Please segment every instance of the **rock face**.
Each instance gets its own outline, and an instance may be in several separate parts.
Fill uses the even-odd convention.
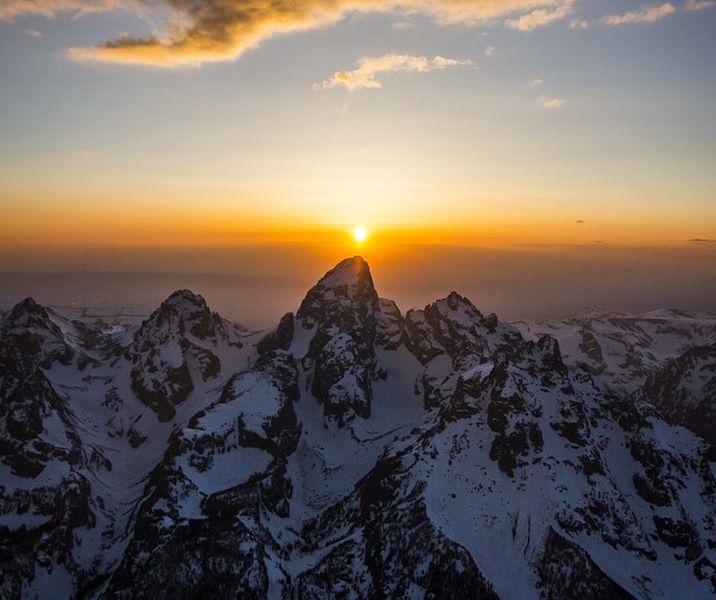
[[[565,321],[532,324],[521,322],[515,324],[528,338],[533,339],[540,335],[548,334],[558,339],[567,363],[573,368],[589,373],[596,385],[603,391],[633,398],[651,404],[670,422],[684,426],[705,438],[711,444],[716,443],[716,334],[716,319],[711,315],[689,315],[673,309],[655,311],[639,316],[625,314],[613,315],[590,315]]]
[[[361,257],[357,256],[343,261],[330,271],[308,292],[297,313],[301,326],[313,332],[308,351],[303,358],[304,369],[311,371],[310,384],[312,394],[322,405],[326,417],[335,421],[341,426],[356,417],[368,418],[371,414],[371,405],[373,397],[373,383],[378,377],[375,350],[380,309],[379,299],[374,287],[368,264]]]
[[[636,322],[589,320],[590,325],[505,324],[456,293],[403,316],[395,303],[378,297],[367,263],[358,256],[339,263],[310,290],[295,315],[286,313],[275,329],[250,336],[211,312],[201,298],[186,291],[175,292],[140,328],[108,335],[27,302],[10,311],[0,331],[0,563],[3,597],[160,598],[231,597],[256,598],[594,598],[713,597],[716,592],[716,490],[713,441],[713,346],[703,343],[714,323],[670,313],[653,314]],[[623,350],[615,362],[612,342]],[[552,328],[565,345],[543,331]]]
[[[69,365],[76,356],[76,348],[72,345],[60,326],[64,320],[58,315],[39,305],[31,298],[27,298],[13,307],[2,323],[2,333],[5,344],[13,347],[18,355],[26,362],[32,362],[36,363],[47,369],[57,362],[64,365]]]
[[[78,548],[72,531],[77,527],[94,527],[96,506],[90,492],[91,484],[87,476],[88,470],[107,468],[107,459],[95,448],[83,445],[72,411],[47,378],[44,369],[58,362],[68,367],[73,361],[79,370],[78,356],[46,309],[27,299],[16,306],[0,325],[0,510],[0,593],[1,597],[16,598],[25,595],[38,570],[78,573],[77,586],[82,583],[75,554]],[[70,595],[73,588],[71,580],[69,587],[58,587],[57,591]]]
[[[668,361],[660,368],[651,373],[637,395],[641,399],[655,406],[667,420],[683,426],[700,435],[710,443],[716,445],[716,344],[701,346],[693,346],[678,356]]]
[[[692,347],[713,344],[716,339],[716,320],[713,315],[690,315],[671,309],[653,311],[641,316],[626,314],[593,314],[565,320],[536,323],[516,322],[515,326],[529,339],[535,339],[542,335],[549,335],[557,339],[568,363],[590,373],[601,390],[619,393],[629,393],[638,390],[652,373],[670,359],[675,358]]]
[[[231,346],[242,347],[236,328],[210,311],[203,298],[187,290],[179,290],[171,295],[142,325],[135,335],[132,345],[126,350],[125,355],[132,362],[131,379],[132,389],[140,400],[157,413],[160,420],[164,422],[171,420],[176,414],[175,407],[185,401],[195,386],[194,379],[198,377],[205,381],[218,375],[221,370],[221,361],[218,355],[222,347]]]

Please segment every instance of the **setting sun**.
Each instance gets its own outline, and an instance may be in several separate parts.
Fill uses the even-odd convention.
[[[362,243],[366,241],[368,235],[366,229],[363,227],[356,227],[353,232],[354,240],[358,243]]]

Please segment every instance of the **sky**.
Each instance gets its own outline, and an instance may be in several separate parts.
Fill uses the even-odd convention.
[[[327,257],[310,263],[323,271],[329,257],[361,253],[386,266],[410,255],[409,248],[432,247],[443,262],[452,248],[498,250],[524,266],[546,254],[583,257],[587,262],[629,263],[633,247],[651,257],[650,268],[658,270],[665,249],[680,260],[702,265],[702,276],[713,279],[709,262],[716,250],[716,6],[715,0],[632,1],[594,0],[301,0],[286,2],[275,0],[0,0],[0,271],[131,270],[249,272],[252,267],[234,262],[237,248],[260,248],[266,265],[279,266],[273,250]],[[359,245],[351,235],[360,226],[368,237]]]

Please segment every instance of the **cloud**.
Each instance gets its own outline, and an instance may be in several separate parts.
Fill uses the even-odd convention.
[[[381,88],[382,84],[378,77],[380,73],[399,71],[419,72],[423,73],[438,70],[443,70],[450,67],[470,65],[472,61],[468,59],[464,60],[436,56],[432,59],[422,56],[414,56],[406,54],[397,54],[392,53],[377,57],[370,57],[361,59],[357,68],[351,71],[338,71],[330,79],[315,85],[314,89],[327,89],[342,86],[351,91],[362,89],[376,89]]]
[[[487,46],[483,51],[483,55],[486,57],[490,57],[494,55],[495,51],[495,47],[493,46]]]
[[[693,243],[695,243],[716,244],[716,239],[700,238],[693,238],[688,240],[688,242]]]
[[[544,80],[540,78],[535,78],[530,81],[528,85],[531,87],[535,87],[540,86],[544,83]]]
[[[584,220],[580,219],[576,220],[576,223],[579,224],[584,224],[585,222]]]
[[[570,23],[570,29],[587,29],[591,26],[588,20],[577,18],[573,18]]]
[[[599,22],[604,25],[613,26],[636,23],[653,23],[677,11],[675,7],[672,3],[665,3],[657,6],[645,6],[639,9],[621,14],[608,15],[600,19]]]
[[[40,38],[44,37],[43,33],[36,29],[27,29],[26,31],[25,29],[25,34],[31,37]]]
[[[712,8],[716,5],[716,1],[712,0],[688,0],[684,7],[686,11],[695,11],[707,9]]]
[[[509,27],[521,31],[529,31],[546,25],[554,21],[563,19],[572,13],[574,8],[574,0],[564,0],[554,3],[554,6],[545,8],[537,8],[518,17],[507,19],[504,23]]]
[[[62,13],[71,13],[74,19],[96,13],[123,10],[129,10],[142,13],[148,8],[147,0],[3,0],[0,4],[0,21],[7,21],[12,22],[15,18],[30,15],[35,15],[47,18],[52,18]]]
[[[546,95],[541,95],[537,100],[538,105],[545,109],[558,109],[564,106],[566,100],[559,98],[552,98]]]
[[[382,13],[406,17],[421,14],[442,25],[454,24],[473,25],[508,17],[508,26],[521,30],[529,30],[565,16],[572,10],[573,0],[263,0],[3,0],[0,6],[0,20],[10,21],[25,15],[41,15],[49,18],[65,12],[77,18],[91,13],[121,10],[133,11],[143,16],[159,14],[167,18],[161,32],[146,36],[124,35],[92,47],[72,48],[68,54],[75,59],[170,67],[231,60],[270,37],[330,25],[350,14]]]

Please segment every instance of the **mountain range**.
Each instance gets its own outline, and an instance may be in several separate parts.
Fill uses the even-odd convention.
[[[0,321],[0,587],[3,598],[444,598],[713,598],[716,594],[716,317],[666,310],[640,315],[589,315],[563,321],[505,323],[455,292],[420,309],[401,312],[395,303],[378,295],[367,263],[358,256],[342,261],[309,290],[300,306],[268,331],[248,332],[211,311],[201,296],[179,289],[138,326],[72,320],[28,298],[14,306]]]

